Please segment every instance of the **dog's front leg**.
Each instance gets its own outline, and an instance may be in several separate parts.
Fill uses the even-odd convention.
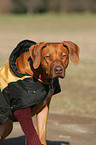
[[[6,137],[10,134],[13,128],[13,124],[11,120],[7,120],[4,124],[0,125],[0,142]]]
[[[43,110],[37,114],[37,125],[39,138],[41,142],[43,145],[47,145],[46,140],[46,126],[48,115],[49,105],[46,105],[44,109],[43,107]]]

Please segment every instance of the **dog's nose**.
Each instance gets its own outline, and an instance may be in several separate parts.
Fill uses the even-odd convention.
[[[58,74],[56,75],[61,74],[63,73],[63,70],[61,66],[56,66],[54,69],[55,74]]]

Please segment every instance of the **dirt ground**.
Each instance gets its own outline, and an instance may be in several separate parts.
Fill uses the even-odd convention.
[[[58,114],[50,113],[48,120],[47,129],[47,141],[48,145],[96,145],[96,118],[92,117],[85,116],[67,115]],[[14,123],[14,127],[12,132],[8,138],[2,142],[1,141],[0,145],[24,145],[24,139],[25,141],[24,135],[18,123]],[[34,118],[34,123],[36,127],[36,118]]]

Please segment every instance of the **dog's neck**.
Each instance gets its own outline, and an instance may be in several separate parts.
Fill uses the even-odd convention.
[[[41,82],[46,84],[50,84],[50,78],[49,80],[47,73],[46,75],[46,71],[45,73],[41,66],[40,65],[38,69],[34,69],[33,67],[33,63],[31,58],[29,52],[27,52],[19,56],[16,60],[16,64],[18,72],[22,74],[28,74],[32,76],[34,75],[35,78]]]

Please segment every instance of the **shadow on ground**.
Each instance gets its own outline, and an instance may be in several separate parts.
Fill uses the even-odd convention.
[[[23,136],[16,138],[11,138],[3,140],[0,144],[1,145],[26,145],[24,144],[25,140],[25,137]],[[47,144],[50,145],[70,145],[70,143],[69,142],[57,141],[47,141]]]

